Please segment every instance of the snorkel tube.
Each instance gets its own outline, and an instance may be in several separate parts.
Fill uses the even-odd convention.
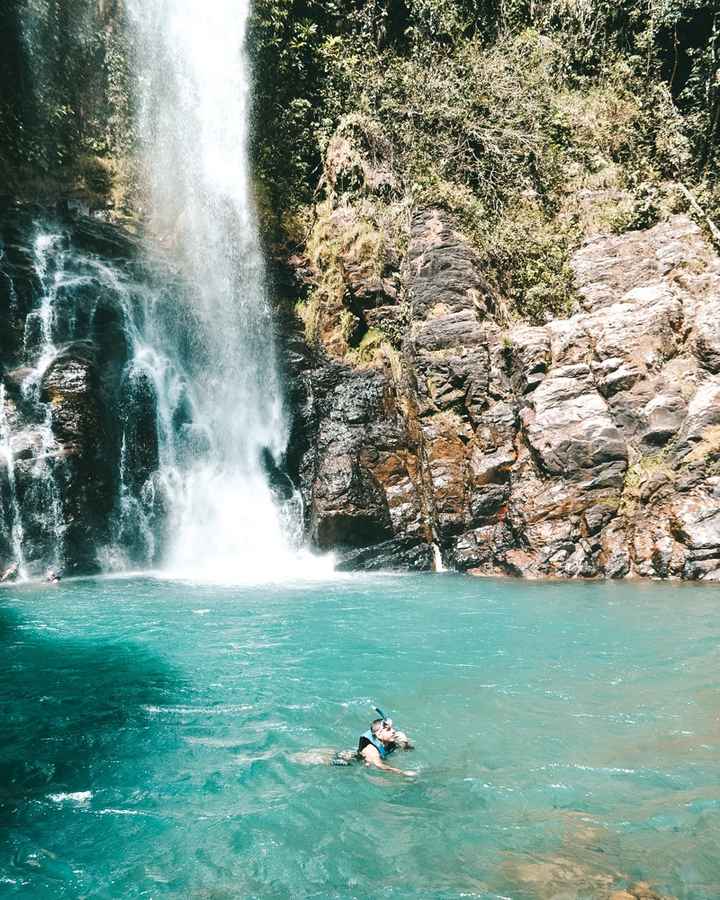
[[[413,749],[413,745],[407,736],[403,732],[396,729],[391,718],[387,717],[381,708],[374,706],[373,708],[380,719],[394,731],[393,739],[401,748],[406,750]]]

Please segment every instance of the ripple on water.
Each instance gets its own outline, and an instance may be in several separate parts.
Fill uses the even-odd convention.
[[[158,706],[148,705],[141,707],[144,711],[153,715],[184,716],[231,716],[246,712],[253,709],[253,705],[223,704],[215,706],[193,706],[189,705],[167,706]]]
[[[54,803],[69,803],[79,805],[88,805],[93,796],[92,791],[78,791],[74,792],[50,794],[46,796]]]
[[[31,896],[248,896],[369,898],[376,896],[438,900],[464,895],[528,900],[556,896],[605,897],[639,879],[653,880],[659,892],[699,900],[720,897],[720,772],[716,691],[710,682],[720,637],[715,593],[682,591],[682,609],[670,585],[639,597],[632,585],[602,586],[545,585],[409,576],[349,579],[319,587],[196,588],[159,581],[112,580],[65,583],[51,594],[25,588],[0,608],[0,767],[0,813],[7,837],[0,839],[1,890]],[[420,771],[416,780],[326,763],[333,750],[353,747],[379,705],[416,740],[417,749],[397,764]]]

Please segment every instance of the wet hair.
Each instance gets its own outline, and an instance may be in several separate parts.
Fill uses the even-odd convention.
[[[373,734],[377,734],[388,720],[380,718],[377,718],[372,721],[371,726],[371,730]]]

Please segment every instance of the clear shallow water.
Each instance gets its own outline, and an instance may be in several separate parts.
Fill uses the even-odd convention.
[[[660,585],[528,583],[445,576],[355,577],[323,584],[222,588],[139,579],[89,580],[52,586],[17,586],[0,591],[0,897],[409,897],[602,897],[630,881],[649,878],[663,892],[692,899],[720,897],[720,728],[717,703],[720,636],[717,588]],[[310,764],[312,749],[352,746],[371,717],[371,701],[383,706],[417,742],[417,750],[398,761],[420,771],[416,779]]]

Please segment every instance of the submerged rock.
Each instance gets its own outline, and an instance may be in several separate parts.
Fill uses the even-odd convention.
[[[411,538],[397,538],[354,551],[347,551],[340,554],[336,567],[340,571],[359,571],[402,570],[429,571],[433,569],[433,550],[431,545]]]

